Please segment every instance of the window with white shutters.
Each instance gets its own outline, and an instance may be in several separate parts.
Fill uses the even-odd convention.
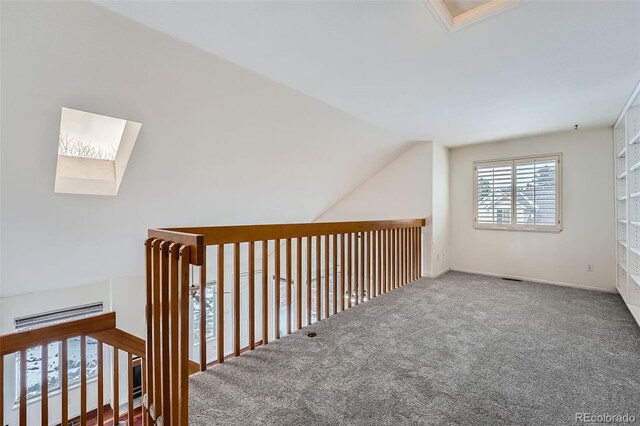
[[[561,193],[560,173],[561,169],[561,154],[554,154],[540,157],[525,157],[487,161],[478,161],[474,163],[474,227],[479,228],[522,230],[561,231],[560,197]]]

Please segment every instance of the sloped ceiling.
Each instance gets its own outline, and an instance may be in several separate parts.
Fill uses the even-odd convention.
[[[130,18],[221,56],[390,131],[418,140],[435,140],[450,146],[567,129],[578,123],[583,127],[612,124],[640,77],[640,2],[596,1],[523,2],[519,6],[455,32],[447,33],[423,2],[103,2],[99,3]]]

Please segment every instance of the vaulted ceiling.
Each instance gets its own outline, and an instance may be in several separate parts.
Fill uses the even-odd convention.
[[[385,129],[418,140],[435,140],[450,146],[567,129],[578,123],[582,127],[613,124],[640,75],[640,2],[596,1],[525,1],[500,13],[456,31],[448,32],[424,2],[100,2],[104,6],[132,19],[225,58]]]

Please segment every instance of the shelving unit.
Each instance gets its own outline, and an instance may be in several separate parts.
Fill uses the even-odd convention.
[[[623,299],[636,320],[640,325],[640,82],[614,125],[614,158],[616,225],[616,242],[617,278],[616,285]]]

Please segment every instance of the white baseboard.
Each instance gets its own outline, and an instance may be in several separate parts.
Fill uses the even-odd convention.
[[[603,288],[570,283],[555,281],[545,280],[534,278],[519,276],[500,274],[493,273],[480,271],[469,270],[457,268],[451,268],[452,271],[482,275],[503,278],[518,279],[518,280],[548,284],[581,289],[604,292],[609,293],[619,293],[616,288]]]
[[[435,279],[443,275],[451,270],[452,269],[447,269],[445,270],[440,272],[434,275],[428,274],[423,274],[423,276],[422,277],[431,279]]]

